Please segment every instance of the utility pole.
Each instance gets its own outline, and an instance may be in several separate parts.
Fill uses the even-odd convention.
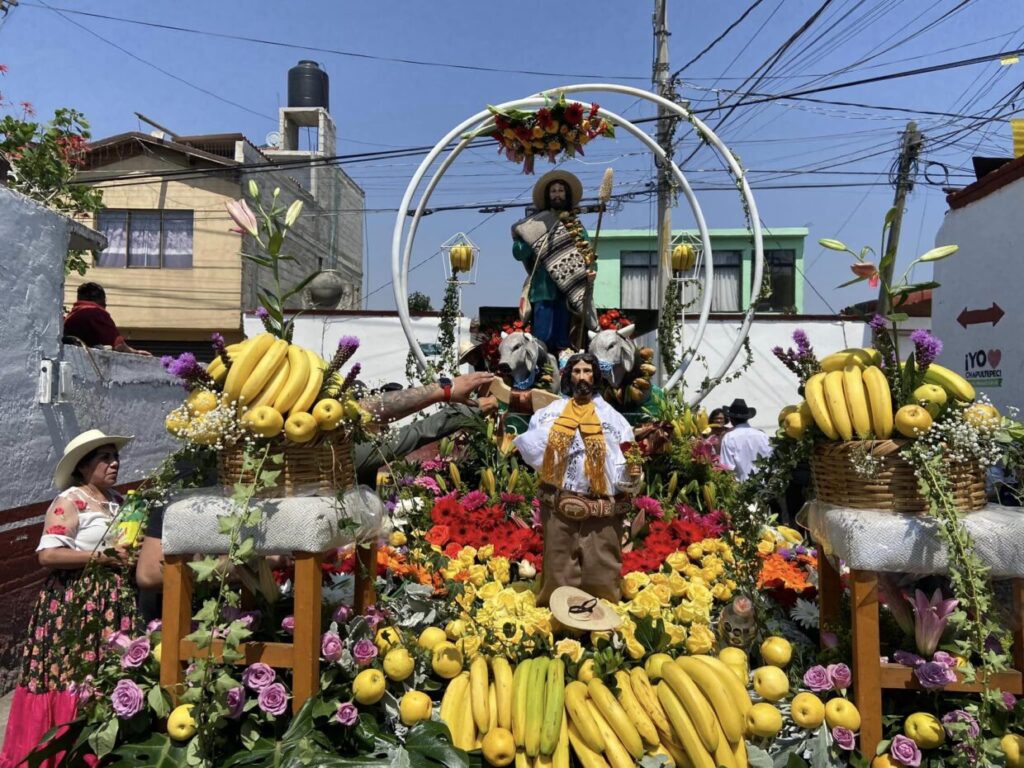
[[[673,116],[666,108],[659,106],[658,113],[657,143],[666,153],[667,159],[659,165],[657,189],[657,211],[659,270],[657,305],[660,309],[667,288],[671,279],[671,202],[673,182],[670,170],[672,155]],[[653,71],[653,80],[657,94],[673,102],[675,96],[673,83],[669,71],[667,0],[656,0],[653,21],[656,50]]]
[[[897,164],[897,175],[893,207],[895,211],[882,258],[892,253],[892,258],[886,268],[880,272],[882,287],[880,287],[877,303],[877,312],[883,316],[892,310],[883,286],[891,282],[895,267],[895,256],[898,248],[906,198],[907,194],[912,190],[915,181],[913,171],[923,143],[923,136],[918,130],[916,122],[910,121],[903,133],[900,154]]]

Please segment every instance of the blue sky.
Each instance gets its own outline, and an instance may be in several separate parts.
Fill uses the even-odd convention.
[[[327,0],[145,3],[110,0],[24,0],[0,25],[0,62],[10,67],[0,90],[12,102],[31,101],[42,116],[67,105],[87,113],[97,138],[130,130],[150,130],[132,114],[139,111],[181,134],[241,131],[258,145],[277,125],[277,107],[286,103],[286,71],[302,57],[319,60],[331,76],[331,111],[338,125],[339,154],[433,144],[459,122],[491,104],[595,77],[649,88],[653,50],[652,3],[600,0],[584,3],[331,2]],[[787,101],[738,108],[719,132],[750,173],[762,220],[769,227],[807,226],[811,230],[805,263],[807,312],[827,312],[872,296],[865,285],[836,290],[850,275],[845,258],[816,246],[818,237],[838,237],[853,246],[877,245],[879,226],[893,196],[887,181],[901,130],[913,113],[877,110],[879,106],[987,116],[1021,80],[1024,64],[1006,67],[994,62],[817,94],[814,98],[854,102],[871,107]],[[771,94],[896,72],[1024,47],[1024,4],[990,0],[835,0],[754,90]],[[428,292],[439,306],[444,278],[439,257],[429,258],[443,241],[458,231],[470,232],[482,251],[479,285],[466,288],[465,307],[515,304],[524,273],[511,257],[508,231],[521,208],[491,216],[472,210],[437,213],[425,219],[417,239],[410,288]],[[713,106],[735,88],[819,7],[821,0],[767,0],[706,56],[681,74],[680,94],[697,109]],[[456,205],[527,199],[534,180],[487,148],[465,152],[441,182],[431,204]],[[971,130],[971,121],[923,114],[916,117],[926,137],[924,160],[945,163],[953,185],[968,184],[971,154],[1009,155],[1012,143],[1005,119]],[[670,58],[674,70],[693,57],[745,10],[750,0],[669,2]],[[606,166],[616,169],[616,192],[642,191],[654,175],[652,160],[636,140],[623,134],[590,144],[585,158],[567,163],[593,195]],[[929,247],[945,212],[943,169],[933,164],[909,198],[901,248],[902,264]],[[345,170],[365,189],[367,209],[395,209],[419,157],[347,165]],[[390,247],[395,213],[367,212],[367,289],[370,308],[391,308]],[[55,11],[60,8],[379,57],[546,72],[542,75],[471,71],[228,40]],[[711,227],[742,227],[744,217],[735,191],[701,191],[701,203]],[[728,185],[728,177],[710,150],[702,149],[682,167],[695,187]],[[649,227],[655,218],[655,200],[642,193],[605,221],[606,228]],[[652,116],[653,105],[618,96],[587,95],[631,119]],[[848,186],[766,190],[764,186],[844,184]],[[688,210],[678,208],[673,226],[691,226]],[[687,157],[697,143],[688,135],[676,158]]]

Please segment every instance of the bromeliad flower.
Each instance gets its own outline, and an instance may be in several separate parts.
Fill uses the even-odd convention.
[[[911,603],[915,618],[914,626],[915,640],[919,652],[926,657],[931,657],[936,650],[948,623],[949,618],[958,605],[958,599],[944,599],[941,589],[936,589],[930,599],[920,590],[915,590],[915,596]]]

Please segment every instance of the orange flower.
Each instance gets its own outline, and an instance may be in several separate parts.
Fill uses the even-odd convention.
[[[447,525],[436,525],[426,533],[425,538],[428,543],[438,546],[443,546],[450,540],[450,531]]]
[[[811,587],[807,580],[807,572],[802,569],[795,563],[786,560],[780,555],[774,554],[764,558],[758,582],[758,588],[783,588],[799,592],[803,591]]]

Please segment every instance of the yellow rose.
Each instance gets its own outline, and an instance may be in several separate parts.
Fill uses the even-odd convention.
[[[663,584],[668,584],[668,574],[658,572],[650,575],[650,583],[654,585]]]
[[[686,579],[679,574],[674,572],[670,576],[668,586],[674,599],[684,597],[687,593],[688,585]]]
[[[686,554],[692,560],[698,560],[704,555],[703,549],[699,543],[693,543],[687,547]]]
[[[563,656],[568,658],[572,662],[578,662],[583,654],[583,648],[581,643],[577,640],[569,638],[564,638],[556,643],[554,648],[556,656]]]
[[[725,583],[718,583],[712,589],[712,594],[717,601],[726,602],[732,598],[733,592]]]
[[[677,620],[685,624],[692,624],[702,613],[694,603],[688,600],[683,600],[675,609],[674,614]]]
[[[470,565],[474,562],[477,552],[475,548],[467,545],[462,548],[458,554],[457,559],[468,567]]]
[[[695,624],[690,627],[686,643],[687,650],[691,654],[706,654],[711,651],[715,644],[715,637],[708,626],[704,624]]]
[[[681,572],[689,563],[689,559],[684,552],[679,551],[671,553],[665,560],[665,562],[675,572]]]
[[[758,542],[757,549],[760,554],[765,555],[769,555],[775,552],[775,544],[774,540],[770,541],[762,539],[762,540]]]
[[[700,564],[702,568],[713,568],[722,563],[721,558],[716,554],[708,554],[701,558]]]
[[[524,633],[522,625],[517,622],[511,621],[504,621],[497,629],[496,633],[500,638],[502,642],[517,645],[523,641]]]
[[[628,609],[631,614],[639,616],[655,616],[660,613],[662,605],[660,598],[655,591],[655,587],[649,587],[642,590],[628,605]]]
[[[661,606],[667,606],[671,604],[672,596],[672,592],[668,584],[661,583],[663,584],[654,584],[650,588],[658,598]]]
[[[686,627],[670,622],[665,622],[665,630],[669,638],[672,645],[680,645],[685,642],[687,635]]]
[[[702,552],[705,554],[710,554],[716,551],[718,546],[717,540],[713,539],[704,539],[701,543],[700,541]]]
[[[440,546],[436,545],[431,545],[431,550],[439,554],[443,551]]]
[[[486,566],[482,565],[472,565],[469,569],[469,579],[470,583],[477,587],[481,587],[485,582],[486,584],[488,574]]]
[[[464,591],[456,599],[456,601],[463,610],[470,611],[474,602],[476,591],[471,585],[466,585]]]
[[[689,579],[697,579],[701,578],[701,569],[696,565],[691,563],[683,569],[683,574]]]
[[[486,562],[493,556],[494,550],[493,545],[489,544],[479,548],[476,554],[477,559],[481,562]]]
[[[596,646],[600,642],[608,643],[611,639],[611,631],[598,631],[590,633],[590,640],[591,644]]]
[[[508,559],[504,557],[495,557],[488,563],[488,567],[492,575],[495,579],[503,584],[507,584],[510,580],[510,563]]]
[[[709,583],[716,581],[718,574],[715,569],[706,567],[701,570],[701,577],[704,582]]]
[[[647,586],[650,580],[646,573],[635,571],[626,574],[622,579],[621,584],[621,589],[623,597],[627,600],[631,600],[635,598],[641,589]]]
[[[701,583],[692,580],[689,585],[688,593],[690,600],[699,605],[709,607],[713,601],[713,597],[708,587]]]
[[[465,635],[456,642],[456,645],[463,655],[464,659],[468,660],[476,656],[479,651],[482,642],[482,638],[477,635]]]
[[[722,549],[721,555],[724,562],[728,564],[733,564],[734,560],[733,554],[731,548],[726,547]]]
[[[482,600],[487,601],[493,600],[502,590],[502,585],[496,581],[491,581],[486,583],[479,589],[477,594]]]
[[[631,659],[636,660],[643,658],[646,654],[646,650],[635,638],[626,640],[626,650]]]

